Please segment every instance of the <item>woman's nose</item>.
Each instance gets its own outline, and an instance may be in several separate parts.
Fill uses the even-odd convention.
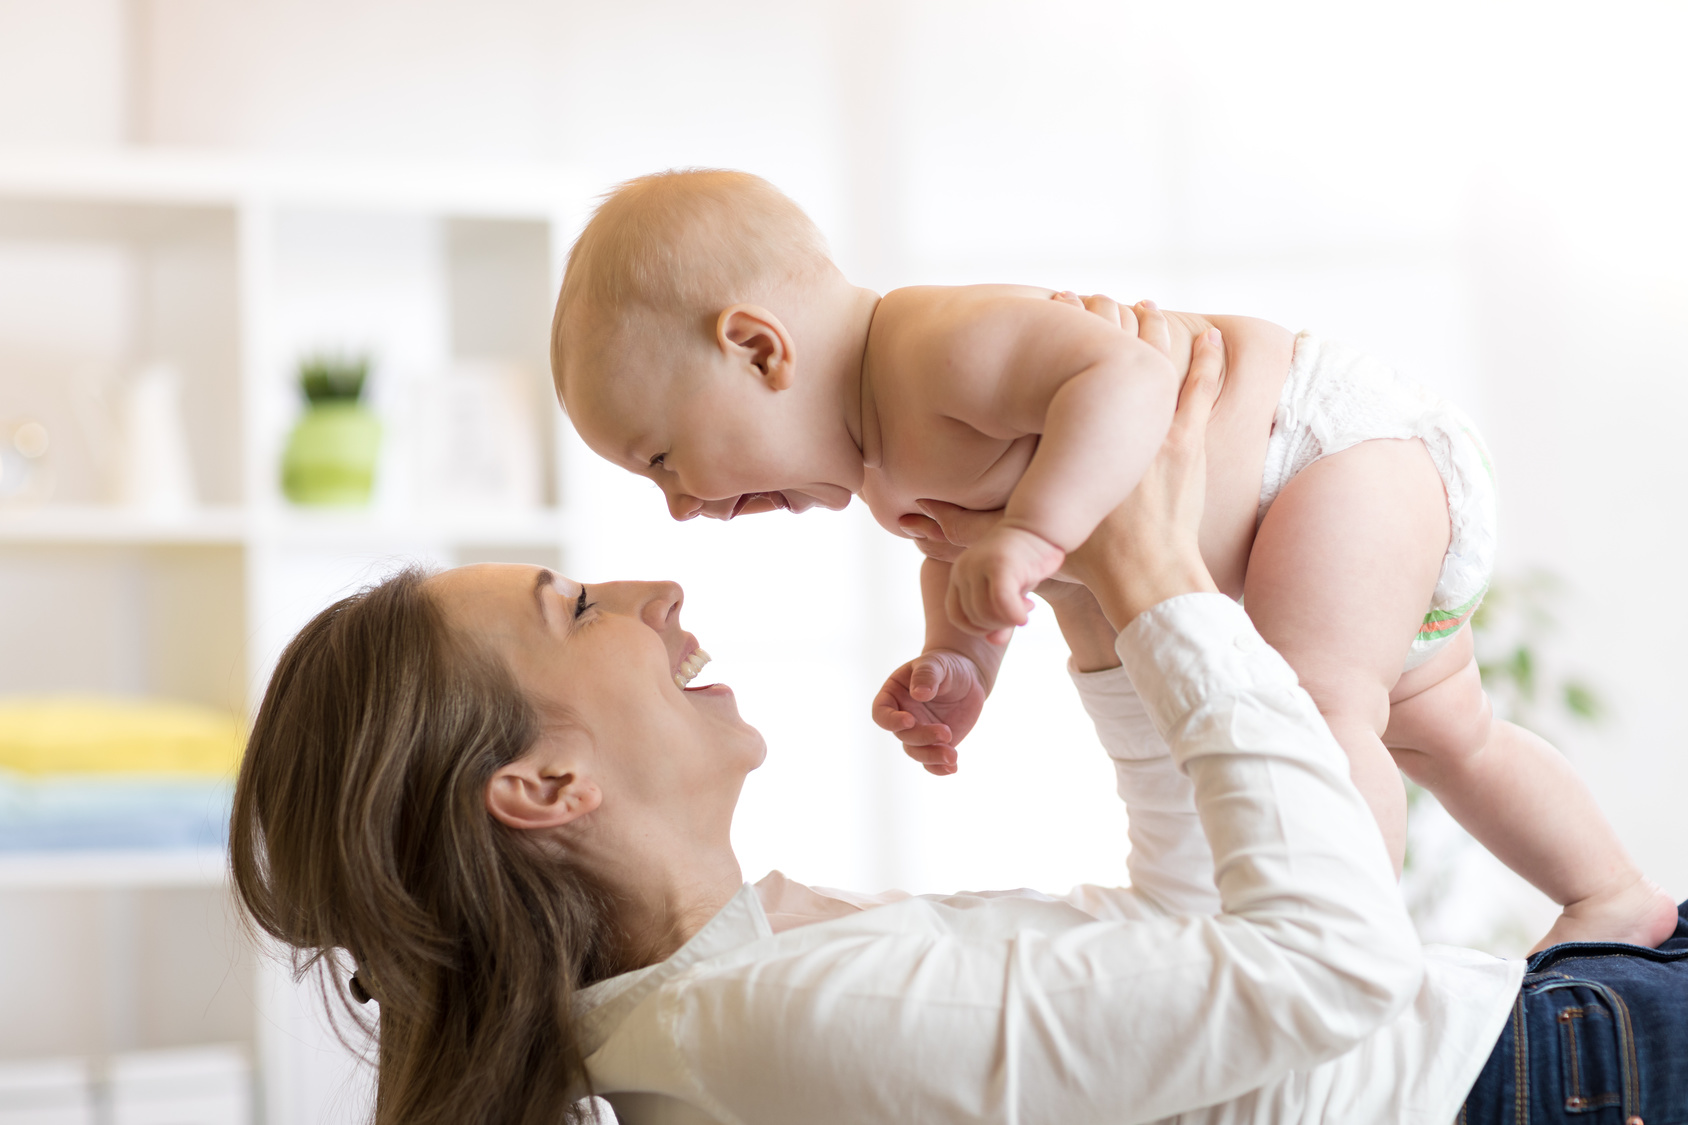
[[[684,598],[682,587],[674,581],[617,581],[590,585],[592,602],[612,613],[636,618],[654,630],[661,632],[677,623]]]
[[[663,632],[670,628],[677,628],[681,608],[683,604],[683,590],[678,583],[670,581],[632,583],[639,588],[638,594],[640,599],[638,612],[640,619],[656,632]]]

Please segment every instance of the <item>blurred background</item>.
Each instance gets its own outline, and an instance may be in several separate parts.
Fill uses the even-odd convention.
[[[1124,814],[1070,685],[1047,609],[1019,637],[957,777],[929,778],[868,721],[872,692],[920,643],[915,551],[875,529],[863,510],[673,526],[654,487],[595,463],[554,408],[545,363],[548,317],[567,246],[597,194],[626,176],[683,165],[739,167],[768,177],[810,210],[851,278],[870,287],[1005,280],[1262,317],[1340,337],[1382,357],[1465,407],[1489,440],[1502,484],[1501,572],[1480,639],[1499,707],[1547,733],[1576,765],[1643,866],[1679,898],[1688,894],[1681,714],[1688,614],[1681,592],[1688,248],[1684,7],[1673,3],[1210,3],[552,0],[0,0],[0,1122],[358,1120],[368,1083],[313,1013],[314,997],[233,923],[221,874],[221,822],[241,734],[280,646],[323,604],[405,562],[545,562],[583,580],[672,576],[687,587],[686,619],[772,750],[745,792],[736,840],[748,879],[775,867],[809,883],[919,891],[1124,880]],[[1406,889],[1425,937],[1517,954],[1553,912],[1418,800]]]

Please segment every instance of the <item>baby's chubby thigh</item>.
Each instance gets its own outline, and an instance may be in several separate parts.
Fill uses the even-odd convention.
[[[1272,504],[1255,537],[1244,582],[1245,607],[1261,633],[1288,661],[1348,755],[1352,779],[1374,814],[1397,872],[1401,869],[1405,846],[1406,796],[1397,767],[1382,738],[1390,719],[1392,693],[1434,592],[1451,532],[1443,481],[1420,441],[1383,439],[1361,443],[1312,463],[1287,483]]]
[[[1450,523],[1443,482],[1421,441],[1389,439],[1363,442],[1314,462],[1288,482],[1273,503],[1254,538],[1244,585],[1245,606],[1261,632],[1286,658],[1346,746],[1345,734],[1357,727],[1381,737],[1389,721],[1391,700],[1413,641],[1431,603],[1449,541]]]

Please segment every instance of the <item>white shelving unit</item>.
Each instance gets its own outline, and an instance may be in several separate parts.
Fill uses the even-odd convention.
[[[563,422],[549,391],[545,339],[563,251],[587,200],[564,173],[254,161],[194,154],[141,151],[94,154],[0,154],[0,421],[26,415],[48,426],[55,493],[45,505],[0,510],[0,694],[70,691],[157,694],[249,713],[282,645],[317,608],[404,558],[442,564],[493,559],[561,564],[570,547],[560,471]],[[357,1118],[364,1093],[344,1052],[314,1014],[317,994],[253,951],[232,916],[220,853],[0,855],[0,1054],[89,1054],[230,1039],[246,1043],[257,1065],[260,1121],[283,1125]],[[407,485],[406,390],[464,360],[516,365],[528,372],[544,477],[538,508],[444,511]],[[367,351],[375,360],[371,391],[389,442],[368,511],[292,509],[279,494],[280,451],[300,406],[293,374],[302,355],[326,349]],[[167,360],[183,373],[185,423],[201,506],[168,520],[106,503],[109,443],[100,396],[144,363]]]
[[[88,889],[105,890],[171,887],[220,888],[226,880],[226,857],[221,850],[202,849],[146,851],[94,851],[36,854],[0,854],[0,892],[43,889],[54,890]]]

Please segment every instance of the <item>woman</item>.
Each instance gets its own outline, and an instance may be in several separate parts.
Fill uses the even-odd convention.
[[[740,785],[766,752],[725,686],[689,687],[704,658],[679,622],[680,590],[664,582],[583,586],[539,568],[486,566],[399,576],[324,611],[288,647],[268,688],[238,780],[231,844],[236,889],[255,922],[312,961],[351,956],[350,996],[378,1002],[378,1123],[580,1120],[588,1088],[607,1095],[624,1122],[1060,1121],[1370,1121],[1688,1121],[1687,1068],[1688,922],[1661,951],[1562,945],[1523,964],[1416,944],[1379,837],[1336,744],[1289,669],[1207,576],[1194,543],[1202,489],[1203,424],[1216,392],[1219,357],[1206,353],[1192,369],[1168,446],[1136,494],[1067,565],[1076,585],[1046,591],[1073,651],[1075,678],[1131,809],[1131,890],[1080,887],[1062,900],[1027,894],[865,898],[769,879],[744,885],[728,837]],[[965,543],[989,516],[946,511],[943,532]]]

